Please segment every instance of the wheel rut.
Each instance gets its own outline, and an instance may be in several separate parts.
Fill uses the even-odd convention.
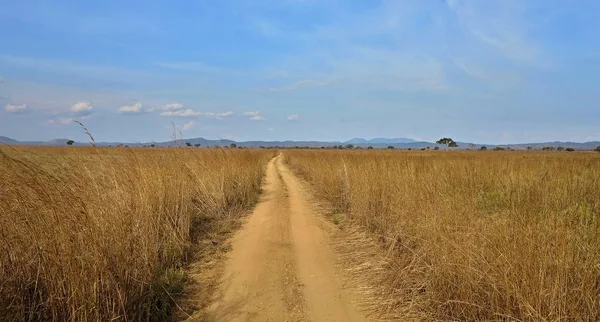
[[[339,276],[336,272],[334,255],[328,245],[326,234],[319,226],[298,180],[278,156],[269,162],[261,199],[240,230],[233,236],[232,249],[226,261],[225,269],[212,303],[204,316],[209,321],[364,321],[363,317],[353,305],[349,295],[344,292]]]

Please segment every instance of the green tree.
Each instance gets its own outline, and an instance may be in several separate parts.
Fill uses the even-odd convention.
[[[346,149],[350,149],[349,150],[354,148],[355,147],[351,144],[347,144],[346,147]]]
[[[73,145],[74,143],[74,141],[72,140],[67,140],[66,143],[68,145]]]
[[[563,151],[566,149],[564,147],[560,146],[559,147],[558,146],[556,150],[559,151]]]
[[[457,143],[451,138],[441,138],[440,140],[436,141],[437,144],[446,145],[451,148],[456,147],[458,147]]]
[[[573,148],[569,148],[571,147],[564,149],[569,152],[573,152],[576,150]]]
[[[599,146],[597,147],[596,147],[595,151],[600,152],[600,146]]]
[[[394,147],[390,145],[390,146],[387,147],[387,149],[392,150],[394,149]]]
[[[191,147],[191,143],[190,142],[186,142],[185,144],[187,147]]]
[[[373,146],[368,146],[367,150],[368,149],[369,150],[373,150],[374,149]],[[599,148],[600,148],[600,147],[599,146]]]
[[[197,148],[198,148],[202,145],[198,143],[197,143],[193,145]]]
[[[534,149],[530,146],[528,146],[527,149],[527,151],[531,151]]]
[[[487,146],[483,146],[479,149],[482,151],[486,151],[488,149]]]
[[[435,152],[436,151],[440,149],[437,145],[436,147],[434,147]]]
[[[231,143],[230,146],[230,148],[234,149],[237,148],[237,144],[233,143]]]
[[[149,146],[153,148],[157,146],[155,144],[151,144],[151,145]]]

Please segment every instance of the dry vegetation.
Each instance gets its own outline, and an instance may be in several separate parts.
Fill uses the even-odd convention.
[[[255,202],[270,153],[257,151],[216,149],[34,148],[0,148],[0,320],[108,321],[113,320],[164,320],[172,310],[174,296],[180,292],[186,276],[183,269],[189,256],[194,234],[210,233],[206,228],[211,219],[238,215]]]
[[[312,184],[317,194],[335,207],[343,221],[361,226],[379,239],[392,259],[388,278],[393,301],[381,306],[382,311],[403,311],[404,317],[420,320],[548,320],[599,321],[600,314],[600,155],[591,153],[443,152],[355,151],[289,151],[284,154],[289,165]]]

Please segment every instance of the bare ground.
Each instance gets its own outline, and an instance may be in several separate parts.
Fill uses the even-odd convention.
[[[325,222],[317,212],[319,208],[301,181],[285,166],[280,155],[269,162],[262,199],[231,241],[231,250],[224,261],[213,265],[212,273],[204,274],[202,282],[216,284],[210,289],[203,289],[214,293],[206,310],[200,309],[187,321],[350,321],[387,320],[379,314],[374,314],[385,292],[372,285],[377,280],[363,276],[377,277],[376,271],[384,271],[385,259],[367,240],[361,239],[362,245],[349,246],[346,242],[357,238],[352,232],[343,232],[331,223]]]

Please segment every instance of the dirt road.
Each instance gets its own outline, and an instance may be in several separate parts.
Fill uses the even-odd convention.
[[[223,276],[213,304],[208,309],[207,316],[210,321],[363,321],[364,319],[352,303],[350,296],[342,290],[340,278],[334,265],[335,259],[327,241],[327,235],[318,225],[318,216],[312,212],[300,182],[282,162],[280,156],[269,162],[263,197],[243,227],[235,236]]]

